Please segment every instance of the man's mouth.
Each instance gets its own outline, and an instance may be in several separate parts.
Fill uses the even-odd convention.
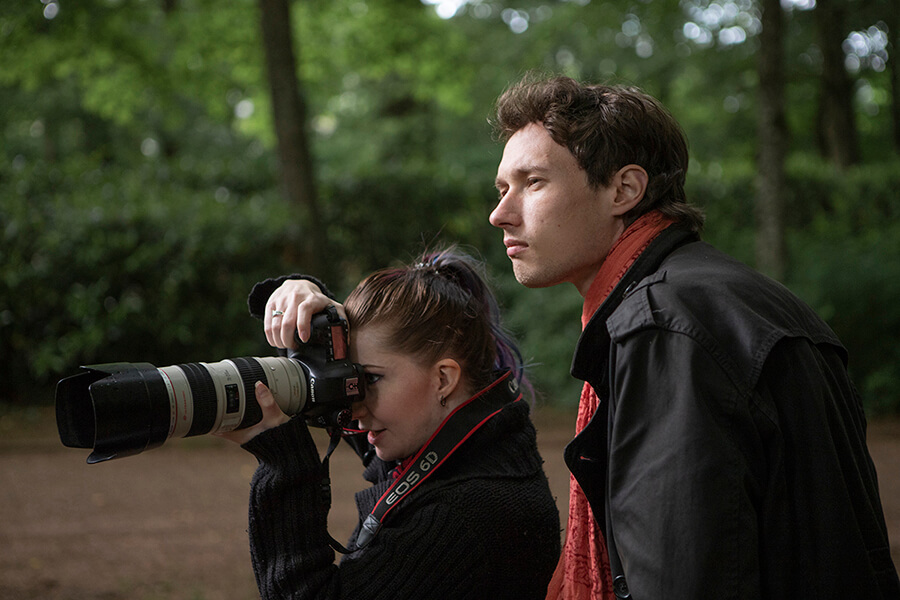
[[[511,238],[504,239],[504,244],[507,249],[507,253],[508,257],[513,258],[517,256],[523,252],[528,246],[525,242],[517,239]]]

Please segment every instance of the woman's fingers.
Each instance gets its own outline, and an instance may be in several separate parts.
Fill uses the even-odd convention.
[[[341,317],[346,318],[343,306],[336,303],[325,295],[314,282],[306,280],[287,280],[273,292],[267,303],[264,318],[264,327],[267,340],[270,345],[277,348],[294,349],[298,346],[294,334],[304,343],[310,340],[312,316],[335,304]]]
[[[217,434],[218,436],[238,444],[244,444],[263,432],[278,426],[291,419],[282,411],[268,387],[261,382],[257,382],[255,386],[255,395],[262,412],[261,420],[256,424],[248,428]]]

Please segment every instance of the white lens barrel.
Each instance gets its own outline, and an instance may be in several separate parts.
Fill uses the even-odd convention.
[[[239,368],[231,359],[213,363],[191,363],[203,367],[209,375],[216,397],[215,418],[209,433],[220,433],[235,430],[242,422],[249,402],[256,402],[255,397],[247,397],[254,387],[255,381],[243,381]],[[298,361],[284,357],[254,357],[246,360],[258,362],[263,374],[263,381],[269,388],[281,410],[290,416],[299,413],[305,404],[308,391],[306,377]],[[186,437],[191,430],[195,413],[195,400],[190,381],[180,365],[157,368],[166,386],[170,408],[170,423],[168,437]]]
[[[199,363],[207,368],[213,380],[217,401],[216,419],[210,433],[216,433],[232,431],[240,424],[246,409],[248,400],[245,389],[246,387],[236,364],[230,360],[225,360],[215,363]]]
[[[177,366],[158,368],[167,389],[170,407],[170,423],[168,437],[185,437],[191,428],[193,421],[193,413],[194,403],[189,382],[183,370]]]
[[[277,403],[285,414],[292,415],[299,413],[304,407],[308,392],[306,377],[298,361],[284,357],[264,357],[256,359],[262,364],[269,387]]]
[[[215,363],[193,363],[203,367],[210,376],[216,397],[215,418],[208,433],[214,433],[231,431],[239,425],[243,416],[247,401],[240,375],[235,364],[228,360]],[[195,402],[199,400],[194,397],[190,383],[181,365],[157,368],[164,380],[169,395],[170,411],[170,420],[169,437],[186,437],[192,428],[195,411]]]

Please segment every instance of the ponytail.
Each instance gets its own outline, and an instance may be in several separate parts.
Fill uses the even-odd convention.
[[[444,357],[453,358],[460,363],[473,389],[481,389],[493,381],[496,371],[509,369],[524,388],[530,389],[524,374],[522,355],[512,336],[502,326],[498,302],[485,280],[481,263],[452,247],[425,253],[408,267],[379,270],[368,277],[350,294],[345,305],[352,329],[375,323],[390,327],[389,344],[392,350],[420,358],[423,364],[431,364]]]

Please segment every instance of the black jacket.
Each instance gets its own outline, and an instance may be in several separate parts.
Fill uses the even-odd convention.
[[[591,384],[602,402],[591,421],[566,449],[566,462],[584,490],[613,555],[622,561],[614,576],[623,574],[635,600],[782,598],[900,598],[900,584],[891,557],[874,468],[865,443],[866,425],[861,403],[846,370],[847,354],[829,327],[789,291],[673,225],[652,242],[587,325],[577,345],[571,373]]]

